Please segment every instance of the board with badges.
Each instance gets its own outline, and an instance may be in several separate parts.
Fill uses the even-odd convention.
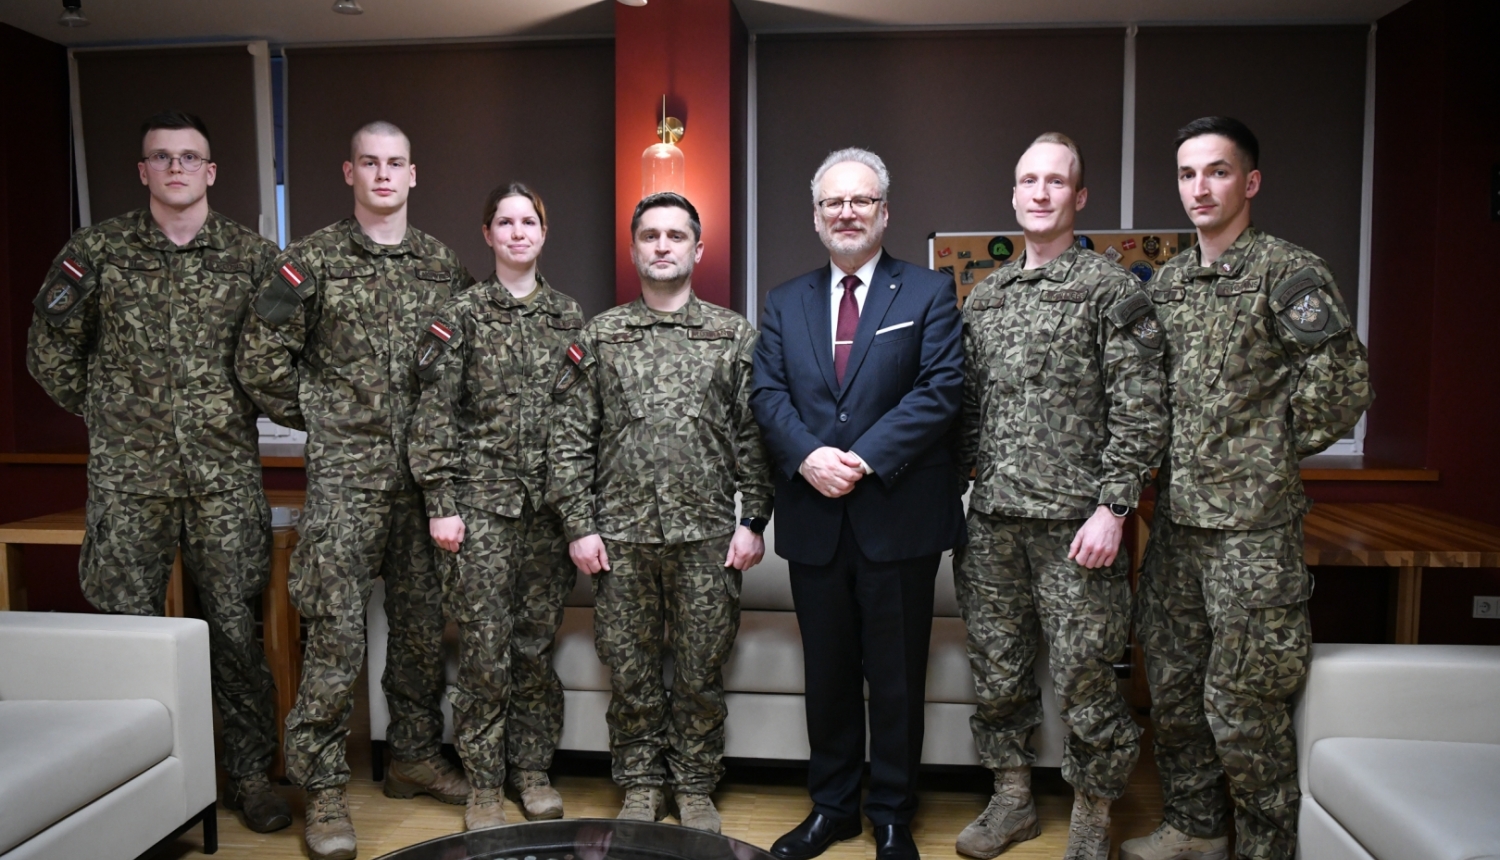
[[[1019,258],[1025,246],[1024,235],[1018,231],[935,233],[928,238],[928,266],[933,269],[953,277],[960,305],[977,284],[1006,262]],[[1196,245],[1196,233],[1161,230],[1102,231],[1077,233],[1078,243],[1120,264],[1144,283],[1150,283],[1166,262],[1185,248]]]

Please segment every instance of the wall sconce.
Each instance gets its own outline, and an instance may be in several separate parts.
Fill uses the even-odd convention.
[[[661,192],[685,193],[685,159],[683,153],[675,144],[683,137],[685,130],[681,120],[666,115],[666,96],[663,94],[661,118],[656,132],[661,141],[646,148],[642,157],[642,197]]]

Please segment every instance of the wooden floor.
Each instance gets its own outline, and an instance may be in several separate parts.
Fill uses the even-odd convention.
[[[351,811],[359,841],[359,857],[369,860],[396,849],[462,830],[463,807],[444,804],[424,796],[413,800],[390,800],[370,778],[366,696],[362,683],[357,692],[349,749],[353,778],[349,786]],[[723,816],[724,833],[766,848],[809,812],[804,769],[733,763],[714,798]],[[912,830],[924,857],[958,857],[953,844],[958,832],[985,807],[991,788],[991,777],[978,767],[924,773],[920,808]],[[565,800],[566,817],[615,817],[624,795],[610,780],[607,758],[561,753],[553,771],[553,781]],[[215,860],[275,860],[305,857],[302,842],[302,792],[285,784],[277,789],[293,805],[293,826],[274,834],[251,833],[233,813],[218,809],[219,845]],[[1005,860],[1036,860],[1063,856],[1073,793],[1056,769],[1036,769],[1033,786],[1043,835],[1004,852]],[[1161,797],[1150,752],[1148,739],[1126,795],[1112,805],[1112,843],[1148,833],[1160,821]],[[841,843],[822,855],[833,860],[873,859],[876,852],[869,822],[861,838]],[[201,828],[194,828],[158,853],[159,858],[201,858]],[[513,802],[506,801],[508,822],[525,821]]]

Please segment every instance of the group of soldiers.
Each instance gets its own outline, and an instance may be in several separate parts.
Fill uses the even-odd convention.
[[[292,815],[267,776],[276,747],[271,675],[254,633],[252,602],[269,580],[270,515],[260,483],[256,416],[306,431],[307,498],[288,587],[307,628],[301,686],[284,728],[287,777],[306,792],[305,842],[314,860],[357,856],[347,797],[346,725],[365,651],[364,609],[375,577],[384,577],[390,632],[383,686],[391,712],[385,794],[465,804],[466,828],[503,825],[507,789],[529,820],[561,817],[564,804],[546,775],[561,733],[563,693],[550,659],[575,569],[592,576],[597,654],[613,675],[608,721],[612,777],[626,791],[620,818],[652,821],[667,816],[669,795],[682,825],[718,832],[721,820],[710,797],[723,773],[725,707],[722,672],[738,631],[741,574],[761,560],[773,493],[772,465],[752,410],[757,330],[743,317],[694,294],[703,225],[690,201],[670,192],[640,200],[629,228],[642,297],[589,320],[537,271],[548,223],[541,196],[518,182],[492,191],[480,222],[496,273],[476,284],[452,250],[406,221],[416,175],[408,136],[385,121],[355,131],[343,170],[355,213],[280,250],[207,206],[216,171],[207,127],[194,115],[168,110],[144,122],[139,170],[149,207],[79,230],[58,256],[35,303],[27,366],[56,402],[86,419],[89,441],[87,529],[79,573],[85,595],[101,611],[161,615],[173,557],[180,547],[211,632],[213,694],[223,719],[224,802],[258,832],[288,827]],[[1044,636],[1068,736],[1063,776],[1076,789],[1067,858],[1108,858],[1109,802],[1124,793],[1141,738],[1113,676],[1132,621],[1147,658],[1165,820],[1154,833],[1122,844],[1121,860],[1226,859],[1232,800],[1238,857],[1290,858],[1295,850],[1298,791],[1288,700],[1307,673],[1309,575],[1301,559],[1302,492],[1296,463],[1346,434],[1372,399],[1364,353],[1332,275],[1317,256],[1250,227],[1249,203],[1259,189],[1258,143],[1240,122],[1210,116],[1179,133],[1179,192],[1199,237],[1146,284],[1074,240],[1074,218],[1087,202],[1082,154],[1065,135],[1044,134],[1020,156],[1013,199],[1026,250],[976,287],[962,309],[963,393],[948,436],[970,495],[967,544],[955,552],[955,579],[980,706],[971,722],[981,762],[996,774],[989,807],[958,836],[957,851],[985,859],[1040,831],[1030,789],[1028,736],[1042,719],[1031,663]],[[1155,524],[1133,603],[1120,546],[1124,522],[1158,466]],[[461,770],[442,756],[442,629],[451,620],[459,630],[459,673],[449,697]],[[886,189],[871,201],[842,201],[839,218],[889,210]],[[796,860],[816,853],[778,844],[773,853]]]

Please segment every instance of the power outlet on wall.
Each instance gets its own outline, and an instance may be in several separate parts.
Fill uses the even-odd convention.
[[[1500,619],[1500,596],[1474,596],[1473,601],[1473,618]]]

